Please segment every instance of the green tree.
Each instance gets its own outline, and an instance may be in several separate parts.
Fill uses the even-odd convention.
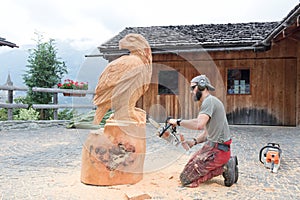
[[[49,41],[45,42],[42,41],[43,37],[39,34],[35,34],[37,35],[37,43],[36,48],[29,50],[28,63],[26,72],[23,76],[24,83],[28,86],[29,90],[26,97],[26,102],[29,104],[48,104],[52,102],[53,93],[32,92],[32,87],[36,87],[51,88],[60,82],[61,78],[68,73],[67,68],[65,64],[61,59],[57,57],[57,51],[54,39],[49,39]],[[40,119],[50,119],[50,110],[40,110]]]

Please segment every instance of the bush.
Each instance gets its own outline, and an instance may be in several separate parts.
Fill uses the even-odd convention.
[[[7,119],[7,109],[1,108],[0,111],[0,121],[6,121]]]
[[[69,120],[73,119],[73,118],[76,113],[77,112],[73,109],[64,109],[64,110],[58,113],[58,119],[61,120]]]
[[[38,112],[32,108],[28,108],[30,109],[19,109],[19,114],[14,116],[14,119],[17,120],[38,120],[39,118],[39,112]]]

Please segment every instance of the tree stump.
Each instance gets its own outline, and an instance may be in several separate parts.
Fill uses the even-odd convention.
[[[82,158],[81,181],[86,184],[106,186],[109,185],[134,184],[143,179],[143,170],[146,147],[146,138],[145,140],[146,133],[145,124],[140,124],[130,121],[125,121],[107,120],[105,127],[96,131],[91,131],[86,140],[82,150]]]

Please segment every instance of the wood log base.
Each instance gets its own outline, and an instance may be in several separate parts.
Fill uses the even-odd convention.
[[[145,140],[146,133],[145,124],[141,125],[135,122],[127,121],[122,121],[108,120],[104,128],[99,130],[90,132],[83,146],[82,155],[81,182],[92,185],[104,186],[126,184],[134,184],[143,179],[143,170],[146,147],[146,138]]]

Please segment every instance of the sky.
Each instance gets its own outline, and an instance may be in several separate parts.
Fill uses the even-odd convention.
[[[170,25],[188,25],[197,24],[255,22],[280,21],[299,3],[299,0],[210,0],[186,0],[182,1],[172,0],[74,0],[70,1],[54,0],[1,0],[0,25],[1,23],[0,36],[11,42],[16,43],[21,49],[24,45],[35,44],[36,37],[35,32],[43,35],[45,39],[66,40],[76,49],[88,49],[97,47],[111,38],[127,27],[153,26]],[[1,46],[0,50],[6,50],[11,48]]]

